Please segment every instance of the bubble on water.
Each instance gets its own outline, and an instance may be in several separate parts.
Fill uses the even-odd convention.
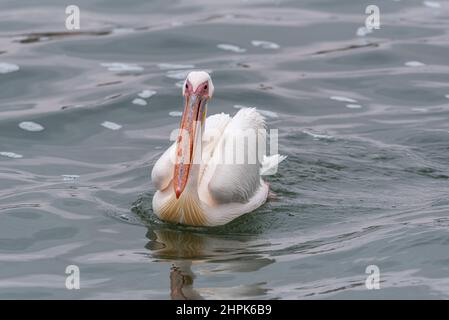
[[[238,53],[242,53],[246,52],[246,49],[240,47],[235,45],[229,44],[218,44],[217,47],[218,48],[222,50],[235,52]]]
[[[425,64],[421,62],[417,61],[409,61],[405,63],[405,66],[412,67],[418,67],[425,66]]]
[[[9,63],[0,63],[0,74],[5,74],[17,71],[21,68],[18,65]]]
[[[281,47],[276,43],[268,41],[257,40],[253,40],[252,39],[251,44],[256,47],[260,47],[264,49],[278,49]]]
[[[169,115],[173,117],[180,117],[182,116],[182,112],[178,111],[171,111],[170,113],[169,111]]]
[[[359,102],[357,100],[350,98],[342,96],[331,96],[330,99],[333,100],[341,102],[355,103]]]
[[[192,69],[196,67],[192,64],[177,64],[165,63],[161,63],[157,65],[161,70],[167,70],[184,69]]]
[[[358,104],[347,104],[346,107],[352,109],[358,109],[362,108],[362,106]]]
[[[108,121],[105,121],[100,125],[108,129],[113,130],[118,130],[122,128],[122,125],[120,125],[116,123]]]
[[[423,1],[423,5],[430,8],[441,8],[441,4],[439,2],[433,1]]]
[[[139,93],[138,92],[138,96],[142,98],[147,99],[151,97],[157,93],[156,91],[152,90],[144,90]]]
[[[144,68],[136,64],[131,64],[115,62],[113,63],[101,63],[101,66],[105,67],[109,70],[107,71],[116,72],[141,72],[145,69]]]
[[[1,156],[14,159],[18,159],[23,158],[23,155],[18,154],[13,152],[0,152],[0,156]]]
[[[26,121],[19,123],[19,127],[24,130],[32,132],[37,132],[45,130],[43,129],[45,128],[41,125],[35,122],[29,121]]]
[[[136,99],[132,100],[132,103],[136,105],[145,106],[147,105],[147,103],[144,99],[138,98],[134,98]]]

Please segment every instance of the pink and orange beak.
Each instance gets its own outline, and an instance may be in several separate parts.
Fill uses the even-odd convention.
[[[206,112],[206,104],[208,97],[207,95],[198,94],[197,92],[193,92],[186,87],[185,95],[185,105],[180,127],[180,131],[177,139],[176,156],[176,161],[174,171],[173,184],[175,195],[178,200],[185,189],[188,181],[189,175],[194,157],[195,147],[197,136],[201,130],[204,120]]]

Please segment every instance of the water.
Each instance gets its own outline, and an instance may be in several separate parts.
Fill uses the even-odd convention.
[[[187,297],[251,299],[449,298],[449,203],[448,196],[449,106],[449,1],[438,1],[439,8],[419,1],[377,1],[381,11],[381,29],[361,37],[365,8],[371,1],[330,0],[278,1],[110,1],[78,1],[81,11],[81,32],[70,32],[65,29],[65,8],[57,1],[0,1],[0,16],[0,116],[0,298],[126,299]],[[268,178],[277,199],[222,228],[202,229],[172,226],[158,221],[151,213],[152,186],[149,178],[152,165],[169,143],[168,134],[179,125],[181,106],[179,82],[192,67],[212,71],[216,92],[208,113],[226,112],[234,114],[239,106],[255,106],[268,112],[268,126],[279,129],[280,152],[289,156],[276,175]],[[66,290],[66,266],[77,265],[81,273],[81,290]],[[370,264],[380,267],[381,290],[366,290],[366,269]]]

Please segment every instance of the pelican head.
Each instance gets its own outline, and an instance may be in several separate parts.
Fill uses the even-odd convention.
[[[173,185],[177,200],[181,196],[187,184],[193,159],[197,145],[201,143],[201,137],[207,110],[207,102],[213,96],[214,88],[211,78],[207,72],[203,71],[194,71],[189,73],[184,83],[182,91],[184,99],[184,110],[180,126],[179,134],[177,139],[176,156],[176,161],[174,171]]]

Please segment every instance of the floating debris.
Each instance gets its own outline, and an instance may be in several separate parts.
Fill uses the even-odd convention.
[[[358,109],[362,108],[362,106],[358,104],[347,104],[346,107],[352,109]]]
[[[21,68],[19,66],[15,64],[5,63],[0,63],[0,74],[5,74],[17,71]]]
[[[78,180],[81,177],[78,175],[62,175],[62,177],[63,181],[68,182],[70,182]]]
[[[101,124],[101,125],[106,128],[112,130],[118,130],[122,128],[122,125],[120,125],[116,123],[108,121],[106,121]]]
[[[169,116],[176,117],[180,117],[182,116],[182,112],[178,111],[171,111],[170,113],[169,111]]]
[[[276,43],[268,41],[257,40],[253,40],[252,39],[251,44],[256,47],[260,47],[264,49],[278,49],[281,47]]]
[[[359,102],[357,100],[350,98],[342,96],[331,96],[330,99],[333,100],[341,102],[355,103]]]
[[[227,44],[219,44],[218,43],[217,48],[227,51],[230,51],[238,53],[242,53],[246,52],[246,49],[240,47],[235,45]]]
[[[101,63],[101,66],[105,67],[109,70],[107,71],[116,72],[141,72],[145,69],[144,68],[136,64],[130,64],[114,62],[115,63]]]
[[[136,99],[132,100],[132,103],[136,105],[145,106],[147,105],[147,103],[144,99],[138,98],[134,98]]]
[[[157,93],[156,91],[152,90],[143,90],[142,92],[138,93],[138,96],[144,99],[147,99],[151,97]]]
[[[423,1],[423,5],[430,8],[441,8],[441,4],[439,2],[433,1]]]
[[[412,67],[418,67],[425,66],[425,64],[421,62],[417,61],[409,61],[405,63],[405,66]]]
[[[195,68],[195,66],[191,64],[175,64],[165,63],[161,63],[157,65],[161,70],[166,70],[183,69],[191,69]]]
[[[18,159],[23,158],[23,155],[17,154],[13,152],[0,152],[0,156],[1,156],[14,159]]]
[[[360,37],[363,37],[373,32],[373,30],[368,28],[365,26],[361,27],[359,27],[356,32],[356,35]]]
[[[44,127],[41,125],[37,123],[29,121],[27,121],[19,123],[19,127],[24,130],[32,132],[39,132],[44,130]]]

